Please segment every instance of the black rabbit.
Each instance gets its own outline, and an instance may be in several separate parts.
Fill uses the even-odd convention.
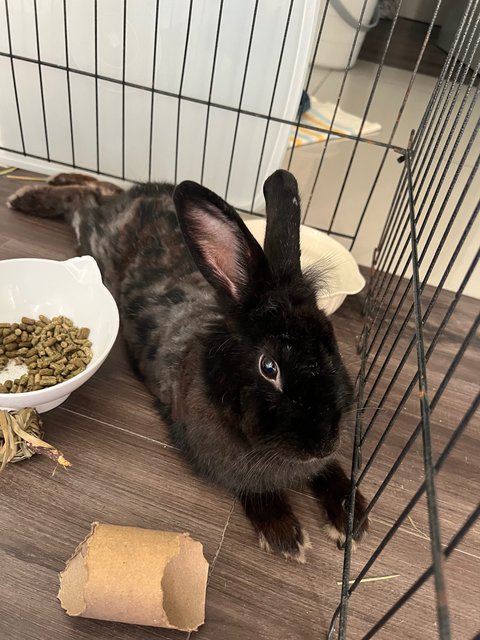
[[[95,256],[119,305],[125,339],[132,358],[153,394],[170,409],[172,438],[199,474],[231,491],[241,503],[259,536],[262,548],[304,562],[308,539],[288,502],[284,490],[309,484],[323,507],[331,524],[329,533],[338,541],[344,541],[347,517],[345,506],[351,483],[334,457],[343,415],[352,403],[352,385],[340,356],[331,323],[316,304],[314,279],[300,270],[300,203],[296,181],[289,172],[278,170],[264,184],[267,224],[264,251],[253,237],[236,211],[216,194],[193,182],[183,182],[176,188],[167,184],[144,184],[125,191],[109,183],[78,174],[59,174],[46,187],[26,187],[10,198],[9,206],[31,214],[45,216],[65,215],[75,231],[80,251]],[[362,494],[356,492],[355,519],[361,519],[366,505]],[[369,527],[366,519],[357,538]]]

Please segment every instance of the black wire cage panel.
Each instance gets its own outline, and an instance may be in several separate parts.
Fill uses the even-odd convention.
[[[452,638],[452,619],[459,603],[454,592],[448,589],[448,560],[476,524],[480,513],[478,497],[446,527],[450,533],[445,536],[438,490],[442,468],[452,461],[455,448],[465,434],[478,432],[479,384],[465,384],[462,374],[478,366],[478,303],[472,300],[472,308],[460,307],[466,287],[479,275],[478,222],[479,200],[478,151],[472,153],[479,129],[478,115],[472,118],[478,96],[478,48],[480,36],[477,2],[468,2],[451,47],[417,130],[412,132],[404,153],[398,159],[404,166],[378,245],[375,249],[364,307],[365,323],[358,347],[361,354],[361,366],[357,380],[357,412],[352,474],[352,495],[363,486],[380,459],[386,440],[398,427],[405,409],[412,412],[411,428],[398,446],[398,456],[387,465],[366,511],[370,514],[388,490],[411,451],[416,448],[423,461],[423,474],[407,493],[409,499],[396,505],[394,520],[368,561],[350,578],[353,537],[361,522],[354,523],[353,506],[350,507],[349,534],[346,539],[341,601],[331,621],[329,638],[348,638],[347,616],[350,600],[363,597],[356,591],[382,553],[386,555],[401,526],[409,520],[422,500],[425,506],[431,561],[406,591],[389,605],[361,637],[367,639],[384,631],[393,617],[430,581],[433,585],[431,637]],[[462,277],[454,292],[445,295],[445,286],[452,272],[462,263]],[[442,427],[441,411],[448,406],[454,407],[459,393],[463,396],[457,411],[451,411],[446,431]],[[432,273],[443,256],[442,275],[432,285]],[[452,244],[448,241],[462,213],[462,222]],[[462,321],[462,331],[454,329],[459,317]]]
[[[427,584],[431,586],[423,614],[431,620],[432,637],[451,638],[453,616],[459,603],[448,585],[448,560],[465,539],[477,540],[478,502],[451,514],[441,507],[441,469],[454,462],[458,445],[476,428],[478,440],[478,385],[471,373],[478,364],[478,305],[470,298],[479,275],[478,87],[480,0],[455,3],[456,25],[435,79],[413,129],[405,129],[405,115],[411,107],[412,93],[437,37],[439,15],[447,8],[438,0],[418,42],[409,48],[410,65],[402,92],[381,97],[380,87],[390,65],[401,23],[402,0],[391,1],[389,18],[382,21],[372,72],[365,77],[362,110],[355,130],[339,129],[336,119],[348,105],[355,60],[368,26],[378,23],[374,0],[357,2],[342,70],[336,72],[330,119],[323,123],[305,121],[299,108],[303,91],[312,96],[318,86],[318,70],[314,64],[332,33],[331,10],[341,11],[338,0],[123,0],[1,0],[0,11],[0,160],[52,173],[66,166],[127,181],[196,179],[214,189],[246,213],[262,214],[261,186],[266,176],[281,165],[297,174],[303,199],[303,222],[331,234],[370,269],[363,310],[364,322],[359,344],[360,366],[356,382],[357,402],[350,499],[361,486],[370,500],[367,511],[373,522],[387,500],[393,505],[383,539],[360,568],[351,559],[355,529],[352,498],[349,502],[349,528],[344,547],[344,567],[338,608],[333,612],[328,639],[393,637],[389,624]],[[402,595],[394,594],[382,609],[363,587],[365,577],[388,555],[402,527],[423,504],[425,516],[424,536],[429,546],[429,561]],[[372,136],[366,128],[381,99],[390,124]],[[324,135],[322,141],[307,148],[296,144],[308,132]],[[419,477],[408,477],[408,461],[414,451],[421,461]],[[390,493],[398,478],[407,476],[409,485],[400,498]],[[343,164],[334,164],[337,145],[344,145]],[[394,439],[396,455],[385,456],[386,444]]]

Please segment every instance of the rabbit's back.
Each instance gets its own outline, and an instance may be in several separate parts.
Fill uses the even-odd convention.
[[[211,288],[197,268],[186,245],[179,225],[172,198],[173,186],[165,183],[149,183],[135,186],[127,191],[109,192],[104,197],[94,182],[94,189],[73,186],[71,206],[64,212],[75,232],[81,253],[93,255],[99,264],[105,283],[113,293],[119,306],[123,333],[133,363],[152,392],[164,403],[171,406],[185,352],[196,333],[202,330],[202,325],[210,320],[213,297]],[[50,188],[50,209],[65,209],[65,193],[60,205],[60,188]],[[68,173],[64,180],[70,180]]]
[[[116,244],[120,253],[118,299],[123,325],[123,333],[132,357],[150,389],[164,403],[171,406],[185,353],[194,336],[202,331],[202,327],[215,318],[213,294],[210,287],[196,267],[187,248],[179,227],[171,196],[171,186],[148,184],[133,188],[127,195],[130,200],[128,207],[130,213],[118,216]]]

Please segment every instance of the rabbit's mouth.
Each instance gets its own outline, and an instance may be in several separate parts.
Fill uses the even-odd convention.
[[[318,462],[334,454],[337,450],[339,446],[339,439],[337,438],[335,439],[323,444],[321,448],[314,452],[311,450],[297,452],[295,456],[298,461],[303,464],[308,464]]]
[[[330,456],[339,448],[334,444],[326,446],[320,451],[305,450],[297,449],[293,449],[287,445],[281,453],[277,447],[276,451],[277,457],[287,463],[301,464],[302,466],[317,465]]]

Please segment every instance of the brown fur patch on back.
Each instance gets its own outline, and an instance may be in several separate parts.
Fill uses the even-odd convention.
[[[49,184],[53,186],[89,186],[98,190],[101,195],[115,195],[124,192],[122,188],[114,184],[107,181],[99,180],[91,176],[73,172],[69,173],[62,173],[52,177],[48,181]]]

